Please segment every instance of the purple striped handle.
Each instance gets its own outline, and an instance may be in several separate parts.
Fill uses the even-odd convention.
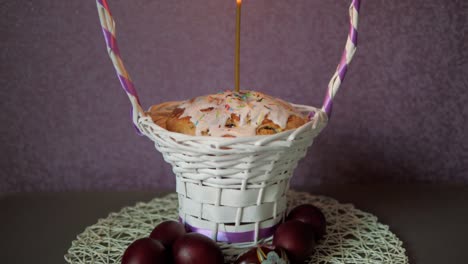
[[[342,82],[343,82],[347,72],[349,63],[350,63],[355,53],[357,47],[358,25],[358,18],[360,6],[360,0],[353,0],[349,8],[349,12],[350,24],[349,32],[346,44],[340,61],[337,67],[336,71],[329,82],[327,92],[323,104],[322,109],[327,115],[330,118],[332,110],[333,100]]]
[[[140,103],[137,92],[131,79],[127,71],[121,58],[120,52],[115,35],[115,22],[112,16],[108,5],[107,0],[96,0],[100,21],[108,52],[109,56],[111,59],[122,87],[124,89],[128,96],[132,105],[132,118],[135,128],[139,134],[141,134],[138,125],[138,119],[145,115]]]

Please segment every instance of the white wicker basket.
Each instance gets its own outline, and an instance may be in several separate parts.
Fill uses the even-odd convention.
[[[289,187],[289,181],[299,160],[304,157],[309,146],[327,122],[327,116],[323,111],[305,106],[296,106],[300,109],[317,112],[311,121],[299,128],[274,135],[236,138],[207,137],[190,136],[165,130],[157,125],[148,117],[141,117],[138,123],[142,133],[155,142],[156,149],[162,153],[165,161],[171,164],[176,175],[176,188],[179,198],[179,216],[190,230],[202,233],[217,241],[236,243],[255,243],[259,240],[271,236],[275,226],[282,220],[286,209],[286,194]]]
[[[204,234],[216,241],[229,243],[234,247],[250,246],[271,236],[276,226],[284,217],[287,203],[286,194],[292,174],[299,160],[304,157],[313,140],[326,125],[331,111],[332,101],[346,73],[347,67],[356,50],[357,18],[359,7],[359,0],[353,0],[350,9],[350,21],[351,27],[343,56],[330,82],[323,107],[319,109],[302,105],[294,105],[300,110],[309,114],[310,121],[301,127],[274,135],[234,138],[209,137],[205,136],[191,136],[168,131],[156,125],[142,109],[135,89],[121,59],[115,36],[115,23],[112,17],[106,0],[96,0],[103,30],[110,56],[122,85],[128,95],[133,107],[133,122],[138,131],[155,142],[156,149],[162,153],[165,161],[171,164],[176,177],[176,189],[179,199],[179,217],[190,230]]]

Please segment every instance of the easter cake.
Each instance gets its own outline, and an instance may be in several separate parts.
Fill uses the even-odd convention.
[[[290,104],[280,99],[265,94],[260,92],[243,90],[238,92],[228,90],[219,93],[201,96],[182,102],[168,102],[151,107],[148,113],[156,124],[170,131],[195,136],[236,137],[240,137],[260,135],[270,135],[297,128],[303,125],[308,121],[305,115],[296,109]]]

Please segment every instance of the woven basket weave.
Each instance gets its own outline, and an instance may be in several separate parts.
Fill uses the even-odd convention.
[[[304,106],[295,106],[300,109],[317,112],[312,121],[297,129],[288,131],[272,136],[260,136],[231,139],[208,137],[194,137],[168,131],[154,124],[150,118],[141,118],[139,125],[141,132],[155,142],[156,149],[162,153],[165,160],[172,165],[176,178],[176,189],[179,199],[179,217],[186,223],[188,228],[206,235],[217,241],[241,243],[248,242],[256,243],[260,239],[270,236],[274,230],[274,226],[282,220],[286,207],[286,193],[289,188],[289,181],[298,162],[306,153],[314,138],[326,124],[327,117],[322,111]],[[244,233],[240,237],[237,233]]]
[[[350,20],[350,30],[342,58],[329,84],[322,109],[301,105],[293,105],[309,115],[309,122],[299,128],[273,135],[236,138],[227,138],[192,136],[171,132],[156,125],[142,109],[134,86],[121,58],[115,35],[115,24],[106,0],[97,0],[97,6],[108,52],[116,70],[118,77],[132,104],[134,126],[139,132],[154,141],[156,149],[162,153],[165,161],[171,164],[176,177],[176,189],[179,200],[179,217],[190,230],[204,234],[216,241],[227,242],[240,247],[249,246],[272,235],[276,226],[283,218],[286,211],[286,194],[292,174],[299,160],[304,157],[313,140],[326,125],[331,112],[332,101],[345,76],[349,64],[356,50],[359,0],[353,0],[349,10]]]

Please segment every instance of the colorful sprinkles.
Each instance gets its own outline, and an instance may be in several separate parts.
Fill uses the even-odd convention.
[[[244,136],[255,135],[257,126],[261,124],[266,117],[274,123],[283,128],[286,126],[287,120],[291,114],[300,115],[300,113],[294,111],[292,107],[285,107],[284,103],[273,97],[254,91],[244,91],[236,92],[228,90],[224,92],[195,98],[184,103],[179,107],[184,109],[184,113],[179,117],[181,118],[189,116],[196,127],[196,135],[202,135],[203,131],[209,129],[211,136],[223,136],[229,131],[230,135],[239,136]],[[233,113],[239,118],[235,120],[235,125],[226,126],[227,121],[231,119]]]

